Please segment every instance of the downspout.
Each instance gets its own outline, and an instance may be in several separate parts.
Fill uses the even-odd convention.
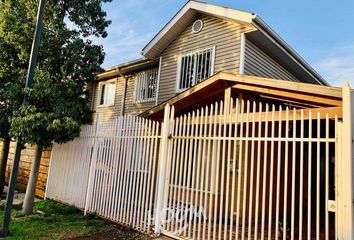
[[[126,95],[127,85],[129,77],[125,76],[118,67],[116,67],[116,71],[119,75],[120,76],[123,78],[124,78],[124,85],[122,97],[121,108],[121,115],[122,117],[125,113],[125,105]]]
[[[245,33],[241,33],[240,51],[240,57],[239,70],[239,74],[243,75],[244,74],[245,60],[245,56],[246,40]]]
[[[93,113],[94,107],[94,102],[95,96],[96,92],[95,94],[96,85],[96,81],[94,79],[93,82],[93,87],[91,95],[91,110]]]
[[[155,102],[155,106],[159,105],[158,104],[159,92],[159,88],[161,75],[162,61],[162,57],[160,57],[159,62],[158,75],[157,82],[156,91]]]

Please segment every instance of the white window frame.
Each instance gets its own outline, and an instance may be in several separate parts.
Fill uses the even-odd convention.
[[[135,81],[134,99],[135,103],[149,102],[153,102],[156,101],[159,76],[159,68],[152,68],[154,69],[149,69],[138,73],[134,75]],[[149,82],[148,78],[152,75],[156,76],[155,77],[153,84],[155,85],[154,88],[155,92],[153,92],[153,96],[148,98],[143,94],[141,92],[142,90],[149,91]]]
[[[211,46],[213,47],[208,47],[191,52],[182,54],[178,57],[177,66],[177,72],[175,88],[177,93],[185,91],[189,87],[185,88],[180,88],[181,75],[182,59],[187,56],[192,56],[197,54],[201,52],[211,50],[212,55],[211,58],[211,64],[210,69],[211,67],[210,75],[209,77],[213,75],[215,70],[215,58],[216,46]],[[196,85],[195,81],[195,74],[194,76],[192,82],[193,80],[192,86],[194,86]],[[194,63],[194,75],[196,72],[196,69],[195,69],[197,65],[198,64]],[[195,58],[194,61],[197,61],[197,58]],[[207,79],[208,77],[207,78],[202,80],[203,81]]]
[[[116,80],[112,80],[108,81],[100,82],[98,88],[98,93],[97,106],[100,107],[108,107],[113,106],[115,105],[116,89]],[[104,103],[102,105],[101,103],[102,91],[102,87],[103,85],[107,85],[110,84],[114,84],[114,92],[113,99],[112,103],[107,103],[107,102],[109,91],[106,90],[105,93]]]

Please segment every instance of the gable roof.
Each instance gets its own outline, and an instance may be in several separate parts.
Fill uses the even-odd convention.
[[[190,23],[193,20],[200,14],[205,14],[220,18],[231,21],[252,26],[252,20],[255,15],[249,12],[223,7],[202,2],[198,1],[191,0],[186,3],[158,33],[154,37],[147,45],[143,48],[142,53],[145,57],[152,58],[158,57],[165,48],[187,27]]]
[[[262,43],[264,43],[262,47],[264,47],[273,54],[285,61],[286,65],[296,71],[303,81],[311,83],[316,83],[322,85],[329,85],[328,83],[276,33],[259,17],[253,13],[215,5],[193,0],[186,3],[172,18],[154,37],[142,50],[142,54],[149,59],[154,59],[159,57],[160,55],[179,34],[200,14],[204,14],[246,25],[253,27],[256,31],[248,34],[255,41]]]

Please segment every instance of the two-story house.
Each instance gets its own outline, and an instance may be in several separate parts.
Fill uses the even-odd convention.
[[[82,135],[69,144],[54,144],[48,186],[49,198],[62,201],[147,233],[163,234],[179,239],[208,239],[259,238],[277,239],[281,236],[294,239],[330,239],[349,232],[345,225],[353,215],[347,214],[351,207],[351,155],[347,153],[352,140],[347,131],[351,127],[352,91],[348,84],[344,89],[332,87],[265,23],[256,14],[192,0],[187,2],[142,50],[142,58],[108,68],[88,87],[91,91],[91,107],[94,113],[93,125],[83,127]]]
[[[270,90],[264,91],[264,87],[279,85],[284,90],[295,90],[296,84],[291,85],[288,81],[299,82],[328,86],[328,83],[265,23],[256,14],[197,1],[188,1],[154,37],[142,50],[143,58],[107,68],[103,73],[97,75],[95,82],[87,87],[92,91],[91,98],[91,107],[94,113],[94,123],[98,116],[103,123],[124,114],[137,115],[154,119],[162,119],[161,110],[166,103],[173,103],[176,108],[176,114],[189,111],[223,99],[225,88],[229,87],[228,82],[218,81],[220,76],[254,76],[258,77],[257,86],[238,86],[232,97],[238,96],[247,99],[267,99],[267,103],[282,104],[286,102],[292,106],[309,107],[337,106],[341,104],[340,100],[334,98],[330,93],[325,96],[309,96],[304,100],[304,95],[296,93],[290,98],[285,94],[279,96],[280,90]],[[28,178],[31,159],[33,154],[33,149],[27,149],[24,153],[20,164],[19,179],[20,186],[25,187]],[[40,177],[37,186],[37,195],[43,196],[45,189],[50,153],[49,149],[43,156]],[[322,93],[327,91],[308,85],[308,92]],[[13,152],[12,148],[8,165],[8,174],[12,162]],[[270,79],[288,80],[283,85]],[[241,95],[242,90],[247,94]],[[329,104],[327,99],[332,99]]]
[[[98,75],[93,87],[92,108],[96,114],[100,114],[100,119],[104,121],[120,115],[129,114],[141,114],[173,97],[219,72],[224,72],[240,74],[324,85],[329,84],[308,64],[258,16],[252,13],[205,3],[197,1],[189,1],[178,12],[154,37],[142,50],[143,58],[107,68],[104,73]]]

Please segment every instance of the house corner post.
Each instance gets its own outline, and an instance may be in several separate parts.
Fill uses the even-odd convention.
[[[164,201],[165,203],[165,196],[166,192],[165,191],[166,187],[165,184],[166,180],[166,176],[168,172],[167,165],[168,167],[169,145],[169,140],[171,111],[171,107],[167,104],[164,110],[164,118],[162,126],[161,135],[160,150],[158,162],[157,181],[157,198],[154,215],[155,229],[155,234],[158,235],[161,233],[162,221],[164,220],[165,210]]]
[[[99,130],[100,122],[100,116],[98,113],[97,116],[94,133],[93,135],[92,150],[90,158],[90,167],[88,176],[88,180],[86,193],[84,211],[84,215],[86,215],[89,208],[91,204],[91,197],[93,189],[94,174],[95,172],[97,159],[93,156],[96,156],[97,154],[98,149],[97,145],[98,139]]]
[[[338,217],[342,223],[342,225],[338,227],[338,236],[342,237],[337,239],[354,239],[354,213],[353,200],[354,198],[353,193],[354,193],[353,189],[354,185],[353,166],[354,157],[353,152],[353,145],[354,131],[353,127],[354,123],[354,94],[351,89],[350,85],[346,83],[342,90],[343,100],[343,122],[341,134],[341,159],[339,159],[341,167],[341,171],[338,189],[338,195],[340,196],[339,209],[342,209],[338,213]]]

